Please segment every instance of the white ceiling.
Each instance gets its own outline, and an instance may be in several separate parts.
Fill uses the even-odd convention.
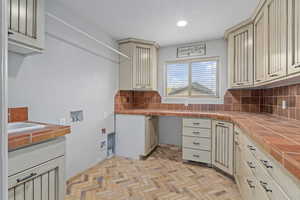
[[[214,39],[223,37],[225,30],[230,27],[248,18],[253,12],[259,0],[57,0],[66,7],[84,18],[90,22],[96,25],[109,34],[115,39],[122,39],[130,37],[156,41],[162,46],[205,40]],[[178,28],[176,25],[177,21],[182,19],[187,20],[189,24],[184,28]]]

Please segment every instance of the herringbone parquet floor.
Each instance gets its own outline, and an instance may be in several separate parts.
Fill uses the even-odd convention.
[[[132,160],[119,157],[115,157],[100,163],[94,167],[80,174],[68,181],[67,186],[67,194],[65,200],[242,200],[235,184],[231,179],[219,173],[212,169],[197,165],[187,164],[182,162],[180,149],[175,146],[164,145],[157,148],[149,158],[145,160]]]

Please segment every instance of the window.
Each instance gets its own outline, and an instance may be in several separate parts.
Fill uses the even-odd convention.
[[[218,80],[217,76],[218,72],[218,59],[214,59],[203,59],[187,61],[171,62],[166,64],[166,95],[169,97],[218,97]]]

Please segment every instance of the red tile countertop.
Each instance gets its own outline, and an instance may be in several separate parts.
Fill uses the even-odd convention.
[[[47,126],[44,128],[31,131],[27,131],[14,133],[10,133],[8,136],[8,147],[9,151],[15,150],[16,149],[45,141],[59,137],[71,133],[71,130],[69,126],[62,126],[49,124],[33,122],[32,123],[42,124]]]
[[[233,122],[237,125],[252,139],[291,173],[300,180],[300,122],[295,120],[289,120],[265,114],[234,112],[208,112],[186,111],[182,111],[146,109],[126,109],[121,111],[116,111],[116,114],[129,114],[140,115],[163,116],[193,117],[202,118],[209,118]]]

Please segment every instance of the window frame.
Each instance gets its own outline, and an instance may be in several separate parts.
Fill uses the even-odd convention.
[[[219,70],[220,72],[220,57],[207,57],[203,58],[183,59],[179,59],[171,61],[166,61],[164,67],[164,97],[169,98],[189,98],[193,99],[200,98],[219,98],[220,87],[219,82],[220,84]],[[191,95],[192,69],[191,64],[194,62],[207,62],[209,61],[216,61],[217,64],[216,69],[216,95]],[[184,64],[188,64],[188,88],[189,86],[188,96],[183,96],[185,95],[179,96],[169,96],[167,91],[168,85],[167,86],[168,82],[167,77],[168,73],[167,66],[170,64],[180,64],[178,63]]]

